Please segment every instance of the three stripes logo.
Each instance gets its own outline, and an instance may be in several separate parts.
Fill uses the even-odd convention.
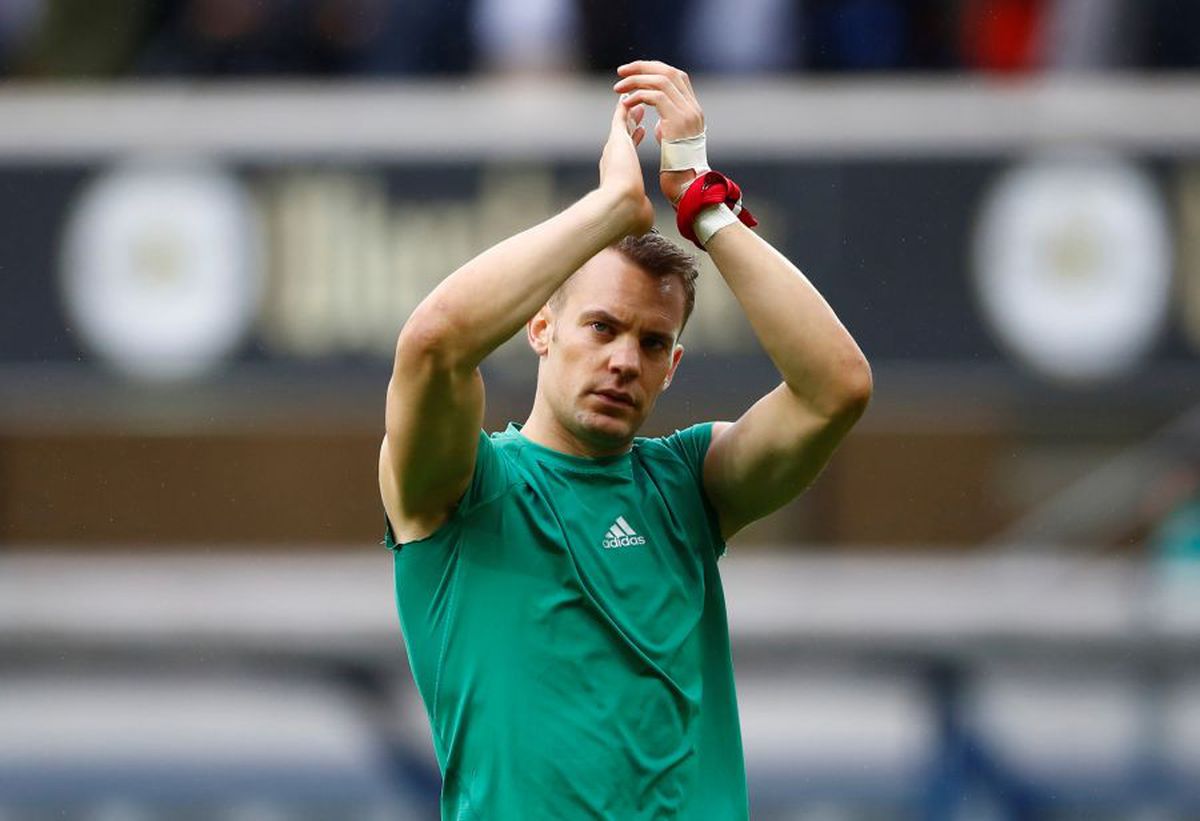
[[[645,538],[637,534],[622,516],[618,516],[605,535],[602,544],[605,549],[612,549],[629,546],[644,545],[646,542]]]

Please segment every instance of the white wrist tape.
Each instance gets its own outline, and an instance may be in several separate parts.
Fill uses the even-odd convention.
[[[661,144],[661,158],[660,171],[671,171],[694,170],[698,175],[710,170],[707,159],[706,148],[706,130],[698,135],[690,137],[672,140],[664,140]]]
[[[693,224],[693,229],[701,245],[706,246],[711,237],[724,228],[739,221],[732,210],[723,202],[703,208],[698,214]]]

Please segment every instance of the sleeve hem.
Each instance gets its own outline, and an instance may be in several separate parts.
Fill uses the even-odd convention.
[[[723,557],[727,551],[727,543],[721,533],[719,515],[710,498],[704,483],[703,472],[704,461],[711,446],[713,422],[703,423],[705,430],[703,451],[699,457],[697,468],[697,481],[710,532],[710,538],[717,559]]]

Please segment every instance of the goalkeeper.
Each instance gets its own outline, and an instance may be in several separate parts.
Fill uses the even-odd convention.
[[[717,562],[730,535],[796,497],[814,478],[862,413],[871,395],[871,373],[863,355],[824,299],[798,269],[756,234],[735,182],[708,168],[703,114],[686,73],[660,62],[637,61],[618,68],[617,100],[599,168],[599,186],[565,210],[481,253],[445,279],[416,309],[400,331],[388,394],[379,476],[394,563],[397,605],[413,674],[427,710],[442,778],[442,819],[736,819],[749,815],[724,599]],[[695,259],[650,229],[654,217],[636,152],[646,105],[657,109],[661,192],[676,207],[680,231],[712,257],[782,379],[735,421],[703,422],[663,438],[634,438],[681,363],[680,335],[694,304]],[[489,435],[481,431],[485,391],[478,365],[521,329],[538,358],[536,395],[527,421]]]

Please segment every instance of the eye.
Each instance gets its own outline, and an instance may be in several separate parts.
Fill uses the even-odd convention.
[[[605,334],[609,333],[611,331],[611,327],[607,323],[600,321],[594,321],[590,323],[590,327],[598,333]]]
[[[659,338],[653,338],[653,337],[645,340],[643,344],[647,348],[654,351],[664,351],[667,347],[667,343],[663,340]]]

